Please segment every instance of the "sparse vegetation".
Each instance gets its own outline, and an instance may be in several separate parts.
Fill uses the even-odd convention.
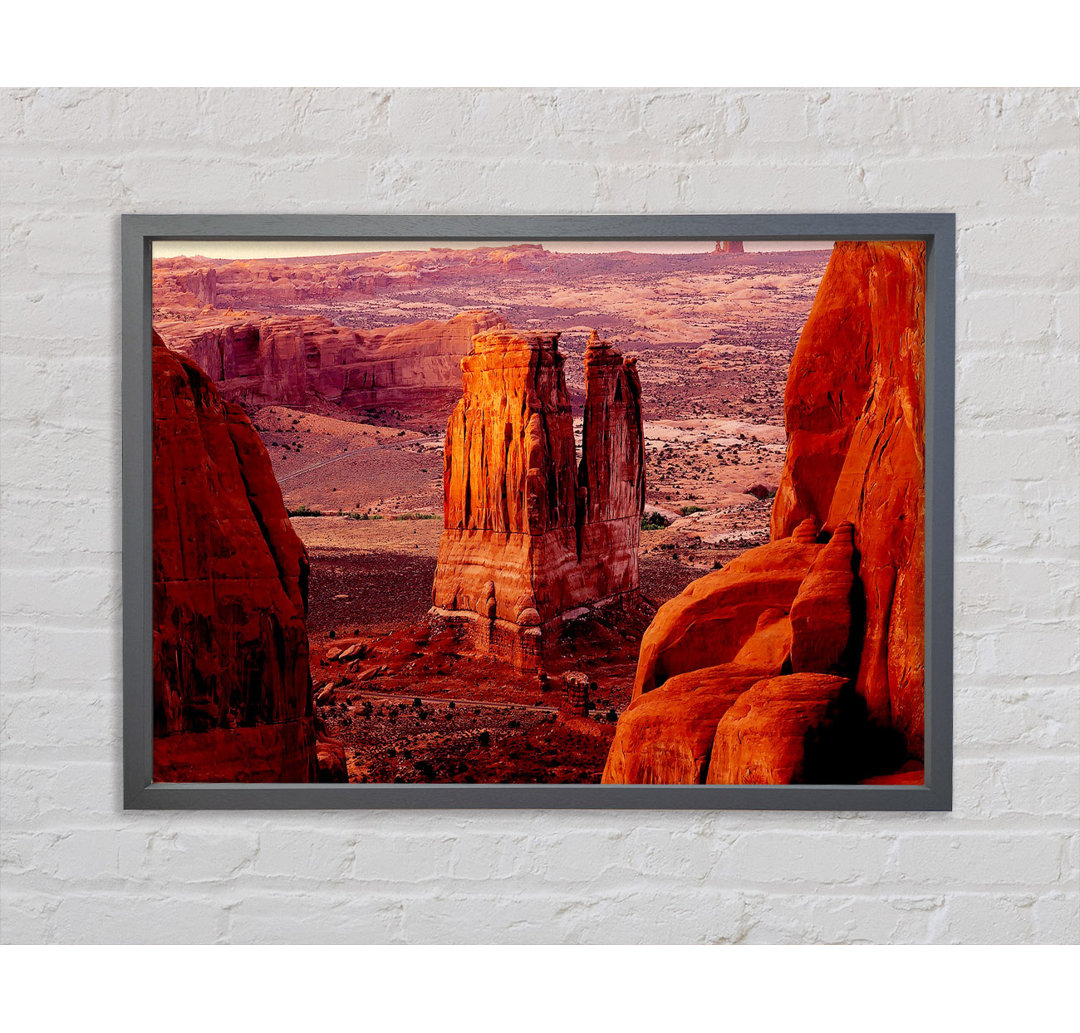
[[[681,507],[680,511],[682,516],[688,516],[705,510],[705,507],[694,505],[686,505]]]
[[[318,517],[324,515],[322,511],[310,507],[305,504],[302,504],[294,508],[287,510],[289,517]]]

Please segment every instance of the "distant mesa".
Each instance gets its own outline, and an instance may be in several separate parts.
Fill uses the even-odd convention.
[[[506,325],[502,317],[488,310],[468,310],[447,321],[429,321],[364,331],[338,325],[322,315],[274,316],[209,309],[191,318],[156,318],[154,327],[173,350],[193,360],[215,381],[225,399],[249,405],[305,405],[318,399],[358,407],[388,404],[418,390],[456,390],[460,382],[460,359],[467,354],[475,333]]]
[[[462,364],[462,397],[448,421],[444,455],[444,526],[433,589],[432,620],[451,624],[476,652],[498,655],[524,670],[537,669],[563,620],[587,607],[635,592],[638,586],[638,550],[644,499],[644,448],[639,381],[634,362],[593,333],[584,352],[586,394],[580,462],[578,456],[558,334],[496,329],[477,335]]]
[[[740,254],[744,253],[744,248],[743,241],[739,240],[718,240],[713,251],[714,254],[728,253],[735,253]]]
[[[772,513],[771,540],[692,584],[661,607],[642,640],[631,706],[620,717],[603,776],[604,783],[757,783],[885,781],[919,782],[924,745],[924,517],[925,249],[922,243],[837,242],[791,364],[784,403],[788,450]]]
[[[243,410],[225,399],[194,362],[167,348],[155,332],[152,355],[153,469],[153,547],[154,780],[164,782],[298,782],[329,779],[344,770],[341,744],[319,736],[313,711],[306,624],[309,563],[306,550],[291,526],[265,448]]]

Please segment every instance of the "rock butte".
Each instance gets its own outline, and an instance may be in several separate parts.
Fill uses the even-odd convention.
[[[157,319],[154,326],[169,347],[193,360],[214,379],[225,399],[250,405],[304,405],[318,399],[354,407],[391,403],[421,390],[456,390],[459,384],[461,358],[467,354],[474,334],[506,324],[502,317],[487,310],[468,310],[447,321],[429,321],[364,331],[338,325],[319,315],[285,316],[203,309],[195,318]]]
[[[535,669],[563,619],[586,606],[637,590],[640,525],[644,502],[644,452],[639,382],[634,362],[592,333],[584,356],[586,388],[580,463],[576,453],[572,416],[556,334],[492,330],[474,337],[471,351],[462,362],[462,397],[449,419],[444,452],[444,523],[433,590],[433,620],[447,620],[466,635],[473,649],[505,656],[521,669]]]
[[[308,554],[291,526],[265,449],[241,408],[223,399],[211,380],[193,362],[167,348],[155,332],[152,360],[153,500],[154,780],[163,782],[200,781],[249,782],[330,780],[345,777],[341,745],[318,738],[313,710],[306,627]]]
[[[837,243],[791,363],[784,399],[788,451],[771,518],[771,541],[697,581],[661,607],[643,638],[631,704],[620,718],[603,777],[603,782],[752,783],[855,781],[918,783],[923,750],[925,252],[923,243]]]

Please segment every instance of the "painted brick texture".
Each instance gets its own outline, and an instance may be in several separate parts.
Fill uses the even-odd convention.
[[[2,937],[5,942],[1072,942],[1080,937],[1080,107],[1077,91],[1003,90],[22,90],[6,90],[0,102],[2,295],[2,802]],[[956,483],[955,810],[948,814],[617,812],[124,813],[121,809],[120,376],[119,213],[130,212],[630,213],[899,211],[952,210],[958,214]]]

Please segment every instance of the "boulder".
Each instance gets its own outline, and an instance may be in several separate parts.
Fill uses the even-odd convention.
[[[317,774],[316,781],[323,783],[336,783],[348,781],[347,769],[344,746],[340,741],[321,737],[317,742],[316,756],[317,762]]]
[[[787,614],[809,569],[821,551],[813,521],[808,521],[797,535],[747,551],[720,570],[695,580],[680,594],[662,605],[642,639],[632,698],[652,690],[673,675],[732,661],[758,628],[759,618],[767,611]]]
[[[842,691],[851,684],[847,679],[833,675],[800,673],[757,681],[726,710],[715,728],[706,780],[709,784],[787,784],[807,781],[807,739],[815,732],[821,733],[834,721]]]
[[[720,664],[671,677],[661,686],[633,701],[620,717],[602,776],[602,783],[698,784],[705,780],[718,723],[728,710],[761,676],[755,671],[733,664]]]

